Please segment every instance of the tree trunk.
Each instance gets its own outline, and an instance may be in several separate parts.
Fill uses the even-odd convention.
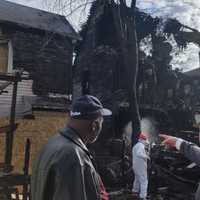
[[[131,9],[127,7],[124,3],[120,3],[118,7],[113,0],[111,6],[112,8],[113,18],[115,25],[117,33],[119,43],[120,43],[121,52],[123,56],[123,59],[126,73],[127,83],[127,90],[131,116],[133,135],[133,143],[134,145],[137,141],[139,129],[139,124],[140,118],[138,105],[137,101],[136,86],[138,67],[138,50],[137,41],[136,30],[134,12],[135,2],[136,1],[132,2],[132,7]]]

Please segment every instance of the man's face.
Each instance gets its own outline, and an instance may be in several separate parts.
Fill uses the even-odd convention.
[[[195,113],[195,123],[198,125],[200,125],[200,113]]]
[[[99,135],[100,135],[101,129],[102,131],[103,117],[101,116],[99,117],[95,120],[92,122],[91,135],[90,133],[91,138],[90,136],[90,142],[88,143],[93,143],[97,140]]]
[[[196,125],[200,126],[200,113],[198,112],[196,112],[194,116]],[[200,130],[199,132],[199,143],[200,141]]]

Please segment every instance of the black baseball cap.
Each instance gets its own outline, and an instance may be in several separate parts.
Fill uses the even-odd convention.
[[[103,108],[103,106],[99,99],[96,98],[96,97],[89,95],[83,95],[83,96],[76,98],[72,104],[70,112],[70,116],[75,119],[94,119],[99,116],[108,116],[112,115],[112,113],[109,109]]]

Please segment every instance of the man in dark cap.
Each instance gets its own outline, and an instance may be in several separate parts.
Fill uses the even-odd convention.
[[[32,200],[107,200],[108,196],[101,180],[93,165],[91,156],[85,144],[93,143],[98,137],[102,128],[103,116],[111,115],[111,111],[107,109],[104,109],[100,101],[95,97],[87,95],[77,98],[73,103],[70,113],[70,117],[68,125],[56,135],[49,139],[48,143],[44,147],[38,157],[33,168],[33,171],[31,181],[31,192]]]

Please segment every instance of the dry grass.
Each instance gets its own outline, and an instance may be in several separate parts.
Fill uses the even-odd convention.
[[[23,119],[17,120],[17,123],[19,123],[19,125],[16,132],[15,133],[14,141],[13,154],[13,161],[12,163],[14,167],[14,171],[17,172],[22,172],[24,160],[24,151],[26,140],[28,137],[31,141],[31,155],[30,170],[32,165],[32,161],[34,160],[42,146],[46,143],[49,137],[55,134],[57,130],[65,126],[67,120],[67,116],[65,113],[53,112],[44,112],[40,111],[42,112],[36,112],[34,113],[35,119]],[[0,135],[0,162],[3,162],[4,158],[5,139],[3,135]],[[7,125],[8,121],[8,119],[0,119],[0,126],[5,125]]]

